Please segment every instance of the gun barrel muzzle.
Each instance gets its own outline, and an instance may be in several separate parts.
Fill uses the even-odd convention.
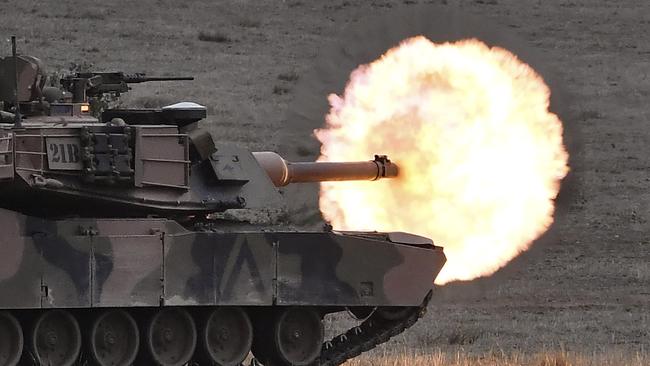
[[[384,178],[391,178],[398,176],[398,167],[385,156],[376,155],[374,160],[353,162],[289,162],[285,160],[279,155],[273,152],[253,152],[254,156],[260,165],[267,173],[276,187],[285,186],[292,183],[332,181],[377,180]]]

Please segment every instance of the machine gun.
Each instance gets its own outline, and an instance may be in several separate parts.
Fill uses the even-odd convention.
[[[148,77],[143,73],[126,74],[122,72],[85,72],[67,76],[61,79],[61,83],[62,87],[73,95],[72,101],[78,103],[86,101],[87,97],[100,97],[106,94],[111,94],[118,96],[122,93],[127,92],[131,89],[128,84],[140,83],[154,81],[190,81],[195,79],[192,77]]]

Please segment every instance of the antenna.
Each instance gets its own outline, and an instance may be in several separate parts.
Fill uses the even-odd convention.
[[[14,102],[15,108],[14,125],[14,129],[23,129],[22,123],[22,119],[20,111],[20,107],[18,93],[18,66],[16,44],[16,36],[11,36],[12,48],[12,53],[14,68],[14,87],[15,95]]]

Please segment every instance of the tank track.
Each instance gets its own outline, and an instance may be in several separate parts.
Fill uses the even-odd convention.
[[[392,338],[400,334],[415,324],[420,318],[426,314],[428,304],[431,298],[432,292],[429,293],[421,305],[409,310],[407,314],[400,319],[392,320],[385,319],[375,312],[358,326],[354,327],[324,343],[322,349],[319,359],[309,366],[337,366],[342,364],[349,360],[375,348],[380,345],[387,342]]]

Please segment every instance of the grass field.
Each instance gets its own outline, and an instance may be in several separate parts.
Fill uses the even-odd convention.
[[[580,142],[572,169],[573,190],[562,203],[553,231],[535,243],[533,249],[490,278],[447,285],[436,292],[427,316],[406,334],[370,354],[348,363],[355,366],[442,365],[650,365],[650,187],[650,77],[650,3],[646,0],[458,0],[424,1],[492,18],[544,54],[559,73],[562,86],[572,98],[566,100],[570,118],[564,121]],[[306,159],[318,153],[313,143],[285,147],[289,132],[285,111],[295,96],[297,86],[317,60],[320,48],[338,38],[340,28],[372,15],[384,14],[420,3],[412,0],[351,1],[261,0],[196,1],[142,0],[137,2],[109,0],[91,4],[81,0],[65,1],[1,0],[0,39],[18,34],[21,52],[42,58],[53,72],[91,64],[98,71],[120,70],[163,75],[195,75],[196,82],[136,86],[124,102],[138,106],[157,106],[171,102],[192,100],[207,106],[210,115],[204,126],[215,131],[221,142],[237,143],[252,149],[289,150]],[[316,188],[292,192],[288,213],[296,223],[309,228],[320,225],[315,196]],[[10,45],[4,41],[1,52],[8,54]]]

